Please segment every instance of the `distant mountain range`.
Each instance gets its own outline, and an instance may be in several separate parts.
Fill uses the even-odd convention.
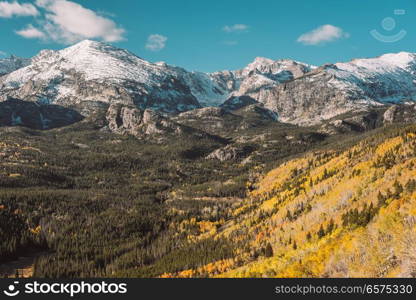
[[[20,58],[12,55],[11,57],[3,59],[0,59],[0,76],[10,73],[16,70],[27,66],[31,63],[31,59]]]
[[[122,104],[143,110],[150,109],[169,117],[184,112],[211,106],[218,106],[230,111],[250,105],[257,105],[275,115],[278,121],[300,125],[313,125],[350,111],[360,111],[369,107],[416,101],[416,54],[402,52],[369,59],[358,59],[345,63],[328,64],[318,67],[290,60],[272,60],[264,58],[258,58],[242,70],[210,73],[193,72],[163,63],[150,63],[127,51],[99,42],[87,40],[60,51],[44,50],[31,59],[22,59],[15,57],[0,60],[0,102],[13,98],[35,102],[39,104],[53,104],[70,108],[75,107],[86,117],[97,104]]]

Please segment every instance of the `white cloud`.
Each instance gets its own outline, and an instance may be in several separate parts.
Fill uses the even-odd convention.
[[[46,39],[46,34],[33,26],[32,24],[28,24],[26,28],[16,31],[16,35],[17,34],[25,38],[32,39]]]
[[[328,24],[319,27],[311,31],[301,35],[297,40],[297,41],[306,45],[318,45],[324,43],[331,42],[340,39],[347,38],[351,35],[345,32],[341,28]]]
[[[162,35],[158,34],[153,34],[149,36],[145,48],[151,51],[159,51],[165,48],[168,38]]]
[[[9,18],[21,16],[38,16],[39,12],[34,5],[27,3],[20,4],[19,2],[15,1],[14,2],[0,1],[0,18]]]
[[[119,26],[112,20],[75,2],[67,0],[36,0],[34,5],[28,3],[20,4],[17,2],[10,2],[0,1],[0,17],[6,17],[8,18],[20,16],[31,16],[36,17],[36,27],[29,23],[25,29],[15,31],[17,34],[26,38],[33,38],[65,44],[71,44],[86,39],[95,39],[107,42],[116,42],[124,39],[125,30]]]
[[[228,32],[226,33],[239,32],[244,32],[248,30],[249,28],[249,26],[244,24],[236,24],[232,25],[227,25],[223,27],[223,31]]]
[[[66,0],[36,0],[36,5],[46,10],[45,19],[41,23],[42,29],[47,36],[54,41],[65,44],[71,44],[86,39],[99,39],[108,42],[115,42],[123,40],[125,30],[119,26],[112,20],[97,14],[95,11],[88,9],[77,3]]]

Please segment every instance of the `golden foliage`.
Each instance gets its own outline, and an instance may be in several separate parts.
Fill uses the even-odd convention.
[[[185,270],[176,274],[165,274],[161,277],[196,277],[200,276],[237,277],[365,277],[416,276],[416,182],[411,181],[416,179],[416,131],[412,128],[405,132],[379,142],[375,139],[366,140],[345,151],[325,151],[310,153],[281,165],[264,176],[246,200],[234,208],[229,221],[213,222],[190,220],[180,226],[184,229],[194,225],[200,236],[218,238],[227,238],[236,245],[235,258],[216,262],[191,270]],[[266,257],[264,250],[267,244],[272,245],[273,257]]]

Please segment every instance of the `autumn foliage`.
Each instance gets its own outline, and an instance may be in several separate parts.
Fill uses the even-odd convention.
[[[233,258],[214,262],[198,268],[162,275],[162,277],[399,277],[416,277],[416,127],[405,128],[388,135],[384,134],[375,135],[343,151],[330,150],[313,152],[288,161],[268,173],[257,183],[243,202],[233,209],[231,218],[217,225],[214,231],[211,224],[198,224],[203,238],[228,240],[236,246]]]

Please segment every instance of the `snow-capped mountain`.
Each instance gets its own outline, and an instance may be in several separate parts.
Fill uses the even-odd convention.
[[[382,102],[397,102],[409,100],[416,100],[416,54],[401,52],[396,54],[387,54],[377,58],[365,59],[357,59],[347,63],[338,63],[334,65],[326,67],[326,71],[331,74],[336,77],[329,83],[339,89],[350,93],[356,98]]]
[[[26,67],[17,70],[0,78],[1,97],[5,98],[11,96],[25,100],[58,104],[66,106],[77,104],[86,101],[97,101],[109,103],[118,102],[126,104],[133,104],[142,109],[149,108],[169,113],[184,111],[200,107],[199,103],[180,76],[183,70],[165,65],[153,64],[140,58],[125,50],[102,43],[87,40],[65,49],[59,51],[45,50],[32,59],[32,63]]]
[[[235,76],[238,80],[238,87],[232,94],[232,96],[242,96],[257,92],[258,91],[263,88],[269,88],[291,80],[293,80],[315,69],[316,67],[291,60],[280,60],[274,61],[270,59],[258,57],[253,62],[243,69],[234,72]]]
[[[16,70],[26,66],[30,64],[31,60],[30,59],[20,58],[13,55],[8,58],[2,59],[0,59],[0,76],[10,73]]]
[[[220,106],[228,110],[239,109],[247,105],[258,104],[278,115],[279,121],[306,125],[313,124],[352,110],[358,110],[370,105],[382,105],[386,103],[412,101],[416,101],[416,55],[409,53],[388,54],[377,58],[367,59],[358,59],[345,63],[330,64],[318,67],[291,60],[273,60],[259,57],[246,67],[240,70],[209,73],[193,72],[163,63],[150,63],[127,51],[103,43],[87,40],[60,51],[44,50],[30,60],[18,60],[14,58],[0,61],[0,100],[6,100],[10,97],[41,103],[52,103],[68,107],[98,103],[133,105],[142,110],[150,109],[167,114],[173,114],[209,106]]]
[[[58,51],[46,50],[42,51],[32,59],[30,64],[14,71],[0,78],[0,98],[6,100],[8,96],[43,103],[52,103],[67,106],[76,104],[86,101],[99,101],[109,103],[118,102],[126,104],[133,104],[142,109],[152,109],[166,113],[176,113],[190,110],[204,106],[219,106],[235,94],[240,94],[293,79],[299,74],[309,71],[308,67],[294,62],[282,61],[275,62],[271,60],[258,58],[245,69],[237,71],[228,71],[213,73],[189,72],[184,69],[168,65],[164,63],[150,63],[125,50],[102,43],[86,40],[68,48]]]
[[[345,63],[330,64],[317,68],[313,68],[310,72],[282,84],[260,89],[254,92],[250,92],[245,94],[279,115],[279,121],[303,125],[315,124],[346,112],[365,109],[367,107],[401,102],[416,101],[416,54],[403,52],[395,54],[387,54],[377,58],[365,59],[358,59]]]

